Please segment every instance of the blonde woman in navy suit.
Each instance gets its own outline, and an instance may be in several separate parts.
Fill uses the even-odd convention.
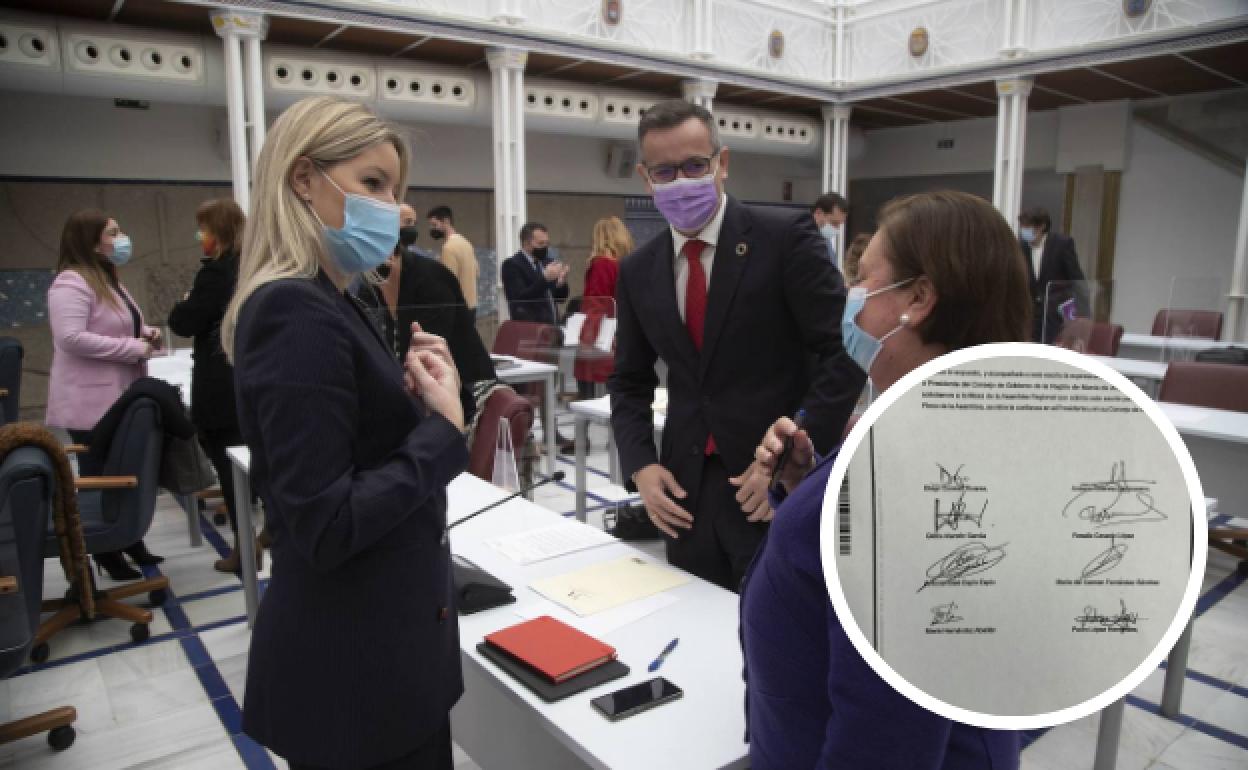
[[[249,655],[243,725],[245,732],[289,761],[291,768],[452,768],[448,712],[462,693],[457,618],[452,596],[446,526],[447,484],[468,466],[458,376],[445,342],[414,327],[410,349],[402,366],[346,289],[354,278],[384,263],[399,238],[398,204],[406,185],[409,152],[402,136],[360,104],[320,96],[294,104],[276,121],[260,153],[237,290],[222,325],[221,340],[234,365],[240,427],[251,452],[251,478],[264,503],[273,539],[273,576],[259,608]]]

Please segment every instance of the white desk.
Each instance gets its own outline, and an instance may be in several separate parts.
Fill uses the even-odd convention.
[[[518,365],[507,368],[503,368],[496,363],[496,373],[500,381],[510,385],[532,382],[544,382],[544,414],[542,419],[547,459],[547,475],[553,475],[556,469],[557,457],[555,414],[556,414],[556,394],[555,394],[557,366],[515,357],[492,354],[493,359],[503,358]]]
[[[1211,349],[1228,347],[1233,343],[1199,338],[1183,337],[1169,337],[1130,333],[1124,333],[1119,348],[1119,355],[1125,358],[1162,361],[1166,353],[1189,359],[1197,352]]]
[[[246,445],[227,448],[227,455],[231,461],[235,490],[235,498],[233,502],[238,528],[237,543],[251,543],[255,536],[251,502],[252,498],[249,473],[250,465],[250,451]],[[259,599],[256,561],[254,549],[246,547],[238,548],[240,556],[240,566],[248,628],[254,627]]]
[[[1233,515],[1248,515],[1248,477],[1244,476],[1248,464],[1248,413],[1235,412],[1162,402],[1158,402],[1163,412],[1175,425],[1192,456],[1206,495],[1217,499],[1219,511]]]
[[[587,477],[586,473],[588,438],[588,426],[590,422],[606,426],[608,431],[608,444],[606,449],[609,461],[610,475],[612,482],[623,486],[610,423],[610,396],[604,396],[599,398],[572,402],[568,405],[575,418],[575,507],[577,519],[583,522],[586,518]],[[665,415],[656,411],[654,415],[654,427],[656,438],[661,434],[665,423]]]
[[[1087,356],[1105,365],[1131,379],[1139,379],[1158,383],[1164,379],[1168,367],[1168,363],[1156,361],[1094,355]]]
[[[515,588],[518,603],[460,618],[460,640],[466,692],[452,713],[452,733],[457,743],[483,768],[584,768],[639,769],[744,767],[746,760],[742,659],[738,641],[738,596],[697,578],[672,591],[679,601],[600,638],[618,649],[619,659],[631,668],[629,676],[548,705],[475,651],[486,633],[521,621],[512,608],[547,601],[526,587],[531,581],[626,556],[652,558],[621,542],[526,566],[517,565],[485,545],[482,538],[549,525],[561,516],[519,498],[450,532],[452,549]],[[591,698],[652,678],[645,668],[674,636],[681,641],[658,673],[684,689],[683,698],[614,724],[590,708]],[[502,491],[465,473],[449,486],[452,521],[504,496]]]

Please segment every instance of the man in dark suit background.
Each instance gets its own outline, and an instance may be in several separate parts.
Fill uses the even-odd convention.
[[[555,325],[558,317],[555,302],[567,299],[569,291],[566,281],[568,266],[549,257],[549,233],[544,225],[534,222],[524,224],[520,232],[521,250],[504,262],[500,273],[511,320],[530,321]]]
[[[1022,210],[1019,216],[1021,247],[1028,271],[1033,302],[1033,341],[1051,343],[1055,340],[1063,323],[1061,306],[1072,299],[1076,302],[1078,315],[1086,317],[1088,312],[1085,288],[1071,283],[1085,280],[1075,249],[1073,238],[1051,231],[1050,214],[1042,206]]]
[[[773,420],[803,407],[815,447],[825,453],[837,443],[866,378],[843,350],[840,331],[845,292],[840,274],[827,258],[827,246],[807,211],[784,212],[744,206],[723,193],[729,158],[707,109],[672,99],[649,107],[638,127],[641,157],[638,171],[670,227],[622,261],[617,289],[618,323],[615,369],[608,382],[612,406],[612,424],[623,470],[638,489],[651,520],[666,536],[669,563],[735,591],[765,532],[771,512],[766,503],[767,477],[754,471],[753,450]],[[660,357],[667,365],[669,398],[661,451],[654,446],[651,404],[658,380],[654,366]]]

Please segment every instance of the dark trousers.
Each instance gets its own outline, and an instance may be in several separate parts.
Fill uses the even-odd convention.
[[[369,770],[453,770],[452,747],[449,720],[442,727],[414,751],[400,758],[366,769]],[[331,770],[322,766],[290,762],[289,766],[290,770]]]
[[[235,490],[232,464],[226,453],[228,447],[244,444],[240,432],[236,429],[215,430],[210,429],[200,429],[197,434],[199,443],[208,457],[217,475],[224,499],[231,528],[236,536],[238,531],[235,509]]]
[[[768,524],[749,522],[735,498],[737,489],[728,482],[729,474],[718,454],[705,458],[700,484],[697,490],[689,490],[692,499],[676,500],[694,515],[692,530],[677,530],[681,536],[675,540],[665,537],[667,557],[670,564],[737,593],[742,580],[767,530]]]

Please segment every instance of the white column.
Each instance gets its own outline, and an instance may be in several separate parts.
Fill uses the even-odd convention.
[[[823,185],[822,192],[835,192],[848,197],[847,178],[849,123],[853,105],[845,104],[835,105],[825,105],[822,109],[824,120],[824,161],[822,181]],[[845,238],[844,225],[838,228],[837,246],[838,254],[842,253]]]
[[[518,250],[518,231],[527,219],[524,126],[524,71],[528,52],[512,48],[493,48],[486,53],[491,73],[492,113],[495,201],[495,242],[498,256],[497,263],[500,272],[502,261]],[[507,305],[502,294],[500,273],[498,277],[500,319]]]
[[[1246,168],[1244,190],[1241,197],[1241,205],[1234,254],[1234,259],[1230,290],[1228,297],[1228,321],[1224,335],[1224,339],[1243,343],[1248,337],[1248,331],[1245,327],[1248,320],[1248,256],[1248,168]]]
[[[1032,84],[1031,79],[1005,79],[996,81],[999,100],[993,202],[1013,229],[1017,230],[1017,217],[1021,207],[1021,194],[1025,157],[1027,102]]]
[[[264,77],[261,44],[262,34],[245,38],[245,56],[247,80],[247,111],[250,128],[250,155],[253,172],[266,135],[266,125],[265,104],[263,87]]]
[[[253,156],[248,155],[247,118],[244,102],[247,86],[242,57],[243,40],[254,41],[255,70],[253,86],[258,93],[262,86],[259,60],[259,39],[263,37],[267,28],[267,21],[263,15],[236,11],[219,11],[211,14],[213,27],[223,42],[224,50],[231,171],[234,199],[244,211],[249,211],[250,195],[250,170],[249,161],[254,162],[254,156],[263,140],[263,117],[259,122],[261,127],[258,141],[253,127]],[[263,112],[263,96],[252,95],[253,103],[258,99],[261,116]]]
[[[1028,12],[1028,0],[1004,0],[1004,19],[1003,30],[1004,36],[1000,53],[1002,58],[1016,58],[1027,50]]]
[[[682,95],[685,100],[703,107],[709,111],[713,111],[713,102],[717,89],[717,82],[712,80],[697,78],[682,81]]]

